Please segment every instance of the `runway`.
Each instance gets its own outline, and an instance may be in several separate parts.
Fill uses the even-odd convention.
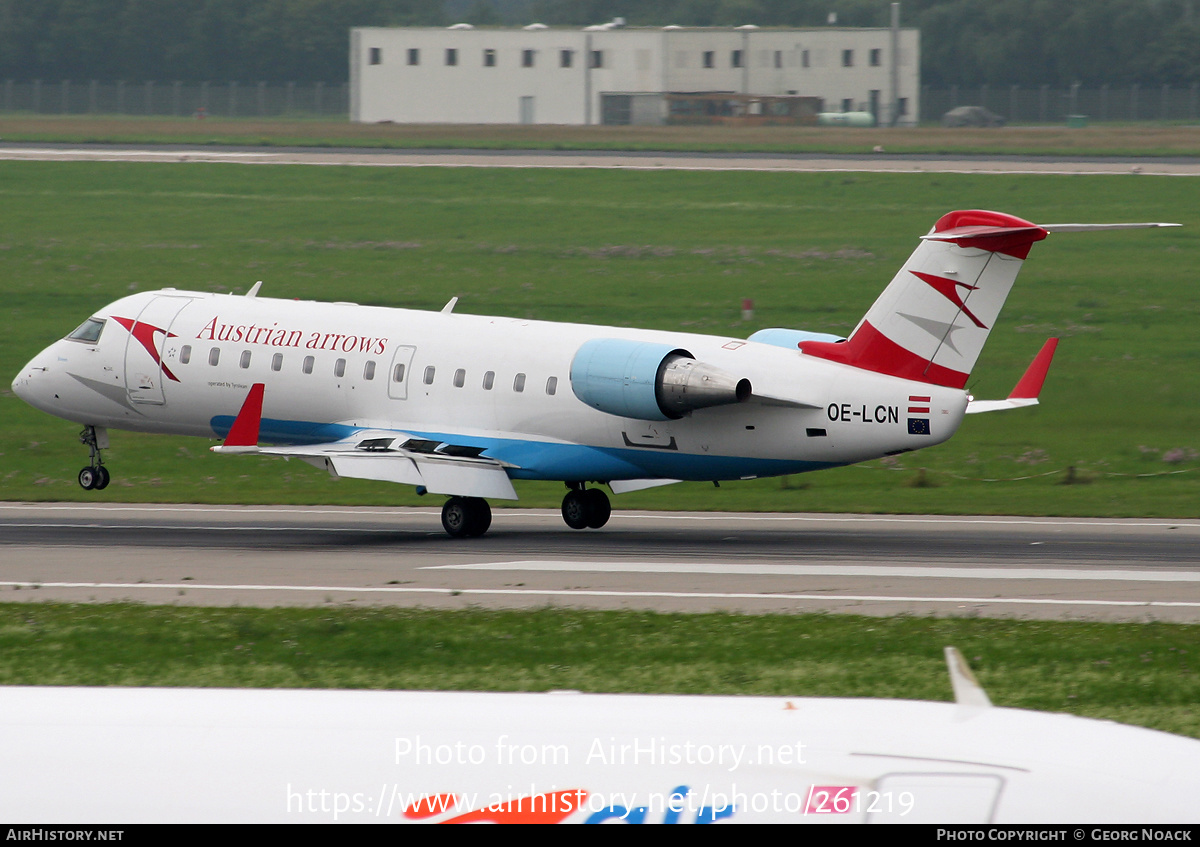
[[[323,165],[386,167],[518,168],[804,172],[1014,174],[1199,176],[1200,158],[1162,157],[1095,157],[998,155],[856,154],[653,153],[601,151],[458,150],[209,146],[193,145],[27,144],[0,144],[0,160]]]
[[[832,612],[1106,620],[1200,621],[1200,521],[788,514],[615,512],[607,528],[577,532],[566,528],[556,510],[496,509],[491,532],[479,539],[450,539],[440,530],[439,501],[427,509],[48,504],[0,504],[0,597],[8,601],[133,601],[151,604],[226,605],[392,605],[446,608],[563,606],[671,611]]]

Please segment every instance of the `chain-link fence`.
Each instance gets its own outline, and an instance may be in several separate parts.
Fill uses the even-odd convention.
[[[1200,83],[1184,87],[1160,86],[1134,86],[1086,88],[1076,85],[1063,88],[1044,85],[1038,87],[1004,86],[951,86],[947,88],[921,87],[921,122],[936,123],[949,110],[958,106],[980,106],[1005,118],[1009,124],[1064,123],[1072,119],[1099,122],[1165,121],[1179,122],[1200,120]]]
[[[0,111],[38,114],[247,117],[308,116],[349,117],[350,83],[172,82],[25,81],[5,80],[0,91]],[[981,106],[1005,118],[1009,124],[1065,123],[1073,118],[1095,122],[1167,121],[1172,122],[1200,122],[1200,83],[1187,86],[1134,86],[1086,88],[1078,85],[1067,87],[975,86],[921,87],[921,123],[937,123],[945,112],[962,105]]]
[[[66,80],[55,82],[5,80],[0,95],[0,111],[68,115],[91,114],[144,116],[193,116],[236,117],[316,116],[349,117],[349,83],[289,83],[280,84],[227,82],[213,83],[152,82],[126,83],[77,82]]]

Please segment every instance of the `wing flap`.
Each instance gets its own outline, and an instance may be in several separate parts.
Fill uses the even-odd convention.
[[[339,441],[301,445],[261,446],[257,444],[262,413],[264,384],[253,385],[224,443],[209,449],[220,454],[275,456],[300,459],[328,471],[335,477],[355,478],[414,485],[433,493],[496,499],[519,499],[506,472],[512,465],[480,456],[484,448],[425,439],[403,432],[364,428]]]
[[[517,495],[507,474],[501,464],[492,460],[448,457],[420,457],[413,460],[425,484],[429,492],[496,499],[518,500]]]
[[[499,499],[518,500],[517,495],[505,469],[511,466],[489,458],[415,452],[401,448],[381,449],[373,447],[363,448],[358,446],[363,440],[359,435],[351,439],[323,444],[288,446],[217,446],[210,448],[213,452],[224,454],[258,455],[300,459],[327,470],[336,477],[364,479],[419,486],[431,493]],[[404,441],[405,437],[391,433],[392,440]]]

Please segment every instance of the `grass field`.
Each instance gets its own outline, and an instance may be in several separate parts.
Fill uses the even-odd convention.
[[[33,141],[75,143],[186,143],[191,144],[402,148],[679,151],[801,153],[868,153],[881,146],[888,153],[1155,156],[1200,156],[1200,127],[1145,123],[1074,128],[1046,125],[983,129],[905,128],[670,126],[658,127],[606,126],[436,125],[354,124],[341,120],[143,118],[104,116],[43,116],[5,113],[0,116],[0,142]]]
[[[782,510],[1196,516],[1200,513],[1200,339],[1195,281],[1200,219],[1192,180],[1127,175],[1114,177],[805,174],[264,167],[228,164],[0,163],[0,291],[7,302],[0,372],[12,376],[30,356],[99,307],[131,291],[164,287],[241,292],[261,278],[267,295],[436,309],[458,294],[459,311],[708,332],[742,337],[765,325],[848,332],[935,219],[953,208],[995,208],[1039,221],[1172,220],[1186,225],[1174,230],[1053,236],[1035,248],[971,381],[976,397],[1004,397],[1047,335],[1064,337],[1039,409],[971,417],[950,444],[891,460],[813,475],[722,486],[684,485],[620,497],[616,507]],[[115,481],[102,495],[80,491],[73,478],[86,457],[71,426],[17,402],[6,385],[0,399],[3,498],[292,503],[416,503],[407,488],[330,478],[304,465],[210,455],[204,441],[116,434],[108,459]],[[530,484],[519,489],[526,505],[556,506],[561,487]],[[755,320],[741,321],[740,302],[755,300]]]
[[[442,612],[396,609],[239,609],[0,603],[0,684],[145,685],[220,687],[359,688],[621,692],[953,699],[941,648],[957,645],[996,705],[1110,719],[1200,738],[1200,679],[1194,627],[1169,624],[1109,624],[917,618],[866,618],[844,615],[772,615],[668,614],[563,610]]]

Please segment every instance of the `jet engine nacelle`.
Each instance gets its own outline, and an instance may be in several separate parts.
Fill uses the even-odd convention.
[[[583,344],[576,353],[571,363],[570,378],[573,391],[582,402],[601,411],[622,417],[649,420],[677,419],[696,409],[744,402],[753,392],[749,380],[737,378],[719,369],[696,361],[687,350],[664,344],[616,339],[594,339]]]

